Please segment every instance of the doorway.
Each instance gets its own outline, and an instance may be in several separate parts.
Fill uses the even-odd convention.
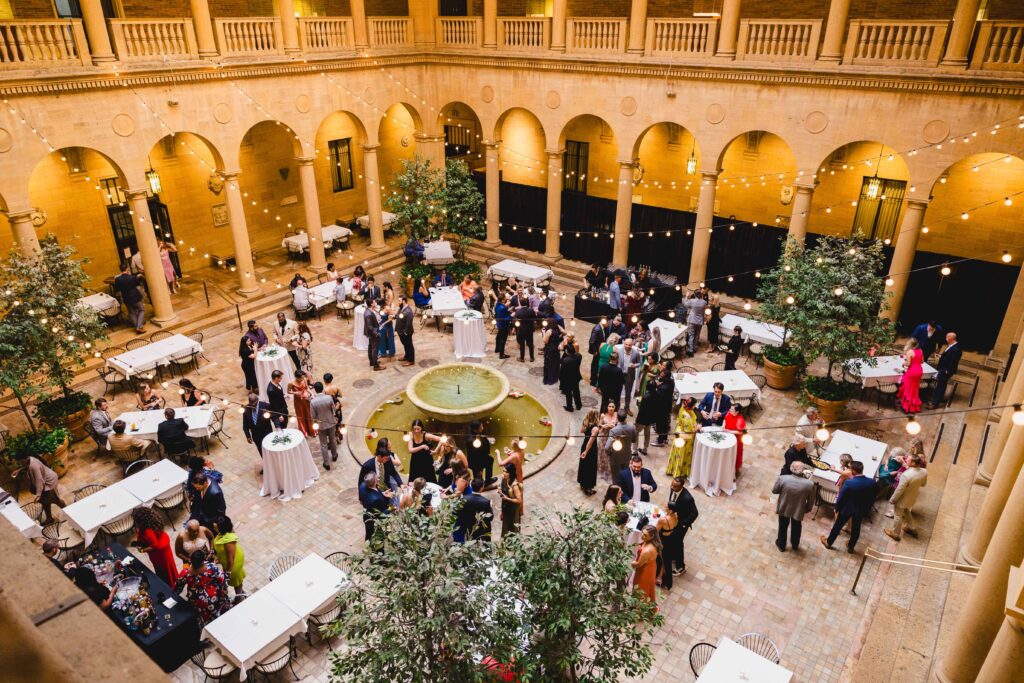
[[[906,181],[874,177],[863,177],[862,186],[852,229],[853,234],[860,232],[870,239],[895,241],[895,235],[906,189]]]
[[[438,0],[438,12],[439,16],[459,16],[463,17],[468,16],[468,0]]]
[[[127,202],[118,202],[108,205],[107,210],[120,262],[127,260],[138,251],[138,244],[130,212],[130,208]],[[158,241],[176,242],[175,240],[167,206],[161,202],[158,196],[150,196],[147,200],[154,231]],[[182,275],[178,254],[171,251],[169,255],[176,275],[180,279]]]

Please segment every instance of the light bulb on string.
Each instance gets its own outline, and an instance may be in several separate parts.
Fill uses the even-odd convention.
[[[566,444],[570,446],[574,445],[576,441],[574,436],[568,436],[566,440]]]
[[[682,436],[678,432],[673,440],[673,445],[677,448],[681,448],[684,444],[684,440]]]
[[[894,286],[895,282],[895,280],[891,277],[887,277],[885,281],[885,286],[890,287]]]
[[[613,443],[612,445],[612,449],[617,452],[622,450],[623,446],[622,442],[620,440],[616,439]]]
[[[1006,263],[1010,263],[1012,259],[1011,255],[1008,252],[1004,251],[1001,257],[1002,262]]]
[[[479,437],[478,437],[474,439],[472,443],[474,448],[478,448],[480,447],[482,443]]]
[[[1012,421],[1015,425],[1020,426],[1024,426],[1024,410],[1020,404],[1015,404],[1013,407],[1014,411],[1012,415]]]
[[[517,443],[517,444],[520,449],[524,449],[527,447],[527,443],[525,439],[519,439]]]
[[[921,426],[919,422],[912,416],[910,416],[906,425],[906,432],[912,436],[918,435],[921,431]]]
[[[947,265],[945,265],[941,268],[940,273],[944,276],[949,276],[951,273],[951,268]]]
[[[828,430],[825,426],[822,426],[817,429],[815,433],[815,437],[818,441],[823,442],[829,439],[830,434]]]

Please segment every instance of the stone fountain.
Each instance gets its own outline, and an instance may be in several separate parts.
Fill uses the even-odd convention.
[[[510,390],[510,384],[506,375],[497,370],[480,364],[452,363],[438,366],[421,371],[409,381],[406,392],[410,402],[427,415],[445,423],[460,424],[487,417],[504,402]]]

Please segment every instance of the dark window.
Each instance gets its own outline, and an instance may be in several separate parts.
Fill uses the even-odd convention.
[[[82,18],[82,14],[79,0],[54,0],[54,7],[58,18]],[[118,18],[117,9],[113,0],[101,0],[100,4],[103,10],[105,19]]]
[[[460,125],[445,125],[445,154],[446,158],[469,154],[473,152],[474,133],[473,129]]]
[[[106,195],[107,205],[121,205],[126,203],[127,199],[122,190],[117,177],[111,177],[100,180]]]
[[[587,182],[589,147],[590,143],[566,140],[566,150],[563,155],[563,189],[566,190],[585,194],[587,190]]]
[[[864,177],[852,229],[853,234],[860,232],[870,239],[895,241],[896,233],[906,187],[905,181],[873,177]]]
[[[331,167],[331,173],[334,193],[354,188],[351,151],[351,138],[342,139],[329,141],[329,148]]]

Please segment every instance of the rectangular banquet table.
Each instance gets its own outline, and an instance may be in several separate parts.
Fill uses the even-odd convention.
[[[155,500],[166,496],[176,489],[182,487],[188,478],[188,471],[169,460],[164,459],[122,480],[116,485],[125,489],[135,497],[143,504],[148,506]]]
[[[126,425],[126,434],[143,439],[156,440],[159,424],[166,420],[162,410],[153,410],[149,411],[133,411],[120,414],[116,419],[124,421]],[[195,438],[206,438],[210,436],[211,426],[214,415],[214,406],[210,405],[189,407],[175,407],[175,417],[185,419],[188,426],[188,436]],[[131,425],[137,425],[134,430]]]
[[[22,509],[15,498],[13,496],[0,503],[0,514],[6,519],[25,537],[30,539],[33,538],[41,537],[42,533],[41,527],[37,521],[31,519]],[[0,494],[4,493],[3,489],[0,489]]]
[[[819,459],[839,470],[839,457],[845,452],[864,464],[864,476],[874,479],[888,449],[888,444],[840,430],[833,432],[828,443],[818,455]],[[838,473],[830,471],[815,469],[813,473],[813,479],[830,488],[834,489],[838,480]]]
[[[528,282],[535,285],[540,282],[549,281],[553,276],[553,272],[549,269],[510,259],[505,259],[489,267],[488,273],[491,277],[495,276],[514,277],[518,280]]]
[[[443,287],[441,288],[430,288],[431,302],[431,310],[435,316],[452,315],[467,308],[460,291],[457,287]]]
[[[303,253],[309,248],[309,235],[305,232],[301,232],[296,235],[292,235],[285,237],[282,241],[282,246],[292,252]],[[330,242],[335,239],[351,236],[352,232],[349,228],[333,224],[329,224],[322,227],[322,238],[325,244]]]
[[[863,388],[872,387],[881,384],[891,384],[898,383],[902,377],[904,359],[900,356],[881,356],[875,358],[876,363],[874,367],[868,364],[867,359],[850,359],[845,365],[861,376]],[[937,374],[937,370],[927,363],[922,363],[922,379],[927,379],[933,377]]]
[[[385,231],[389,229],[389,227],[398,217],[394,214],[386,211],[382,211],[382,221]],[[369,215],[365,215],[358,217],[357,222],[364,230],[369,228]]]
[[[262,590],[268,592],[304,619],[326,607],[335,599],[348,580],[344,572],[318,554],[311,553],[265,586]]]
[[[89,546],[102,526],[130,514],[133,509],[140,506],[142,502],[119,483],[105,488],[63,508],[63,514],[74,527],[82,534],[86,546]]]
[[[654,320],[648,325],[651,330],[656,328],[660,330],[661,346],[662,350],[672,345],[677,339],[685,334],[686,330],[685,326],[659,318]]]
[[[445,265],[451,263],[455,260],[450,242],[446,240],[439,240],[437,241],[424,243],[424,262],[433,265]]]
[[[128,377],[138,373],[152,370],[159,366],[169,365],[170,359],[185,356],[194,352],[202,353],[203,347],[197,341],[181,334],[176,334],[137,349],[129,351],[107,359],[106,364],[118,370]]]
[[[785,330],[780,326],[729,313],[722,316],[720,327],[720,334],[725,337],[730,337],[735,326],[739,326],[742,330],[741,337],[746,341],[751,341],[771,346],[781,346]],[[719,339],[712,342],[718,345]]]
[[[78,299],[79,305],[87,306],[93,309],[102,315],[109,316],[116,314],[120,309],[120,302],[115,298],[103,292],[98,292]]]
[[[336,297],[337,281],[330,280],[310,288],[310,293],[309,297],[312,304],[319,309],[331,303],[336,303]],[[341,281],[344,286],[344,292],[346,297],[351,291],[351,277],[345,277]]]
[[[738,644],[727,637],[722,637],[715,651],[697,679],[697,683],[791,683],[794,673]]]
[[[290,637],[305,632],[305,620],[266,589],[257,591],[213,621],[207,624],[202,633],[202,637],[209,639],[222,654],[239,668],[239,679],[245,681],[247,671],[257,661],[269,655],[288,642]]]
[[[573,317],[592,326],[598,324],[601,318],[606,317],[610,320],[618,313],[607,304],[607,291],[601,291],[599,295],[589,291],[585,290],[575,294]]]
[[[674,374],[676,398],[678,400],[689,397],[699,400],[713,390],[713,385],[717,382],[721,382],[725,387],[724,392],[732,398],[747,398],[759,395],[759,390],[756,384],[741,370],[723,370],[692,373],[685,373],[681,372]]]

